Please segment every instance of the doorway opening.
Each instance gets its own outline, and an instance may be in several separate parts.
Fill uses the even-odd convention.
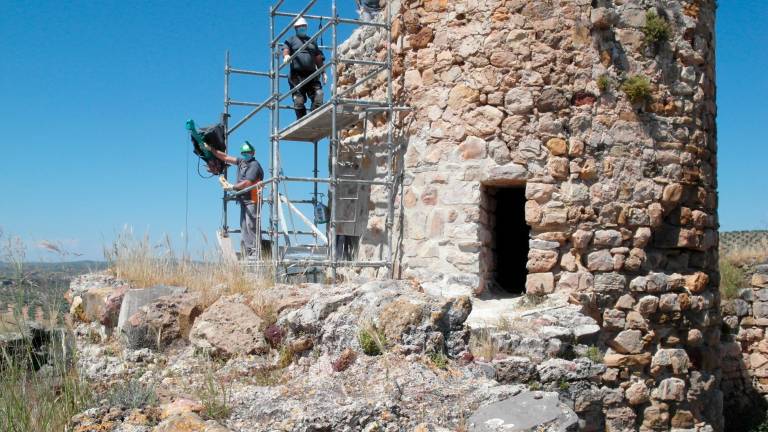
[[[525,220],[525,186],[482,186],[481,212],[482,230],[481,241],[483,248],[481,259],[481,275],[486,285],[486,292],[493,296],[521,295],[525,293],[527,270],[526,266],[528,258],[530,229]]]

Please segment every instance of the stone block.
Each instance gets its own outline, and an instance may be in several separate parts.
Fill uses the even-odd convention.
[[[138,312],[140,308],[153,302],[161,297],[186,293],[186,288],[160,285],[142,289],[135,289],[127,290],[123,298],[120,310],[117,327],[121,332],[126,323],[131,316]]]
[[[93,322],[99,322],[105,310],[108,297],[116,290],[112,287],[98,287],[96,288],[92,288],[85,292],[82,298],[83,304],[84,317],[86,321]]]
[[[623,292],[626,288],[626,276],[619,273],[602,273],[594,276],[594,290],[598,292]]]
[[[609,342],[609,346],[617,352],[621,354],[637,354],[642,352],[645,346],[645,343],[642,332],[638,330],[624,330],[617,335]]]
[[[542,295],[554,292],[554,274],[550,272],[548,273],[533,273],[527,275],[526,284],[526,293],[534,295]]]
[[[541,273],[550,271],[557,263],[558,254],[556,251],[550,250],[530,249],[528,255],[527,268],[529,272],[536,273]]]
[[[597,230],[594,235],[594,242],[595,246],[600,247],[604,247],[608,248],[621,246],[622,242],[622,236],[620,232],[616,230]]]
[[[590,271],[612,271],[614,267],[613,257],[608,250],[600,250],[591,253],[587,255],[587,266]]]

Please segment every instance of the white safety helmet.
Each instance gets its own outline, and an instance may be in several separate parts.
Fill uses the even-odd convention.
[[[306,21],[304,17],[300,17],[295,23],[293,28],[303,26],[308,26],[308,22]]]

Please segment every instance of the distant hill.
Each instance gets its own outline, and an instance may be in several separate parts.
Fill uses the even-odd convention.
[[[740,231],[720,232],[720,247],[721,251],[733,251],[743,249],[753,249],[762,247],[768,249],[768,230],[751,230],[749,231]]]

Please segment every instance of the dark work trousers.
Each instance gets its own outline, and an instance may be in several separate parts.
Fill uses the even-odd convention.
[[[305,84],[305,85],[293,93],[294,108],[296,113],[297,119],[300,119],[308,113],[305,105],[307,97],[312,101],[311,110],[314,110],[321,106],[323,101],[323,92],[320,80],[317,78]],[[292,90],[312,73],[291,72],[289,79],[289,85]]]
[[[260,232],[260,206],[252,201],[244,201],[240,203],[241,208],[240,219],[242,247],[241,254],[245,257],[254,255],[257,251],[257,247],[260,246],[261,237]]]

